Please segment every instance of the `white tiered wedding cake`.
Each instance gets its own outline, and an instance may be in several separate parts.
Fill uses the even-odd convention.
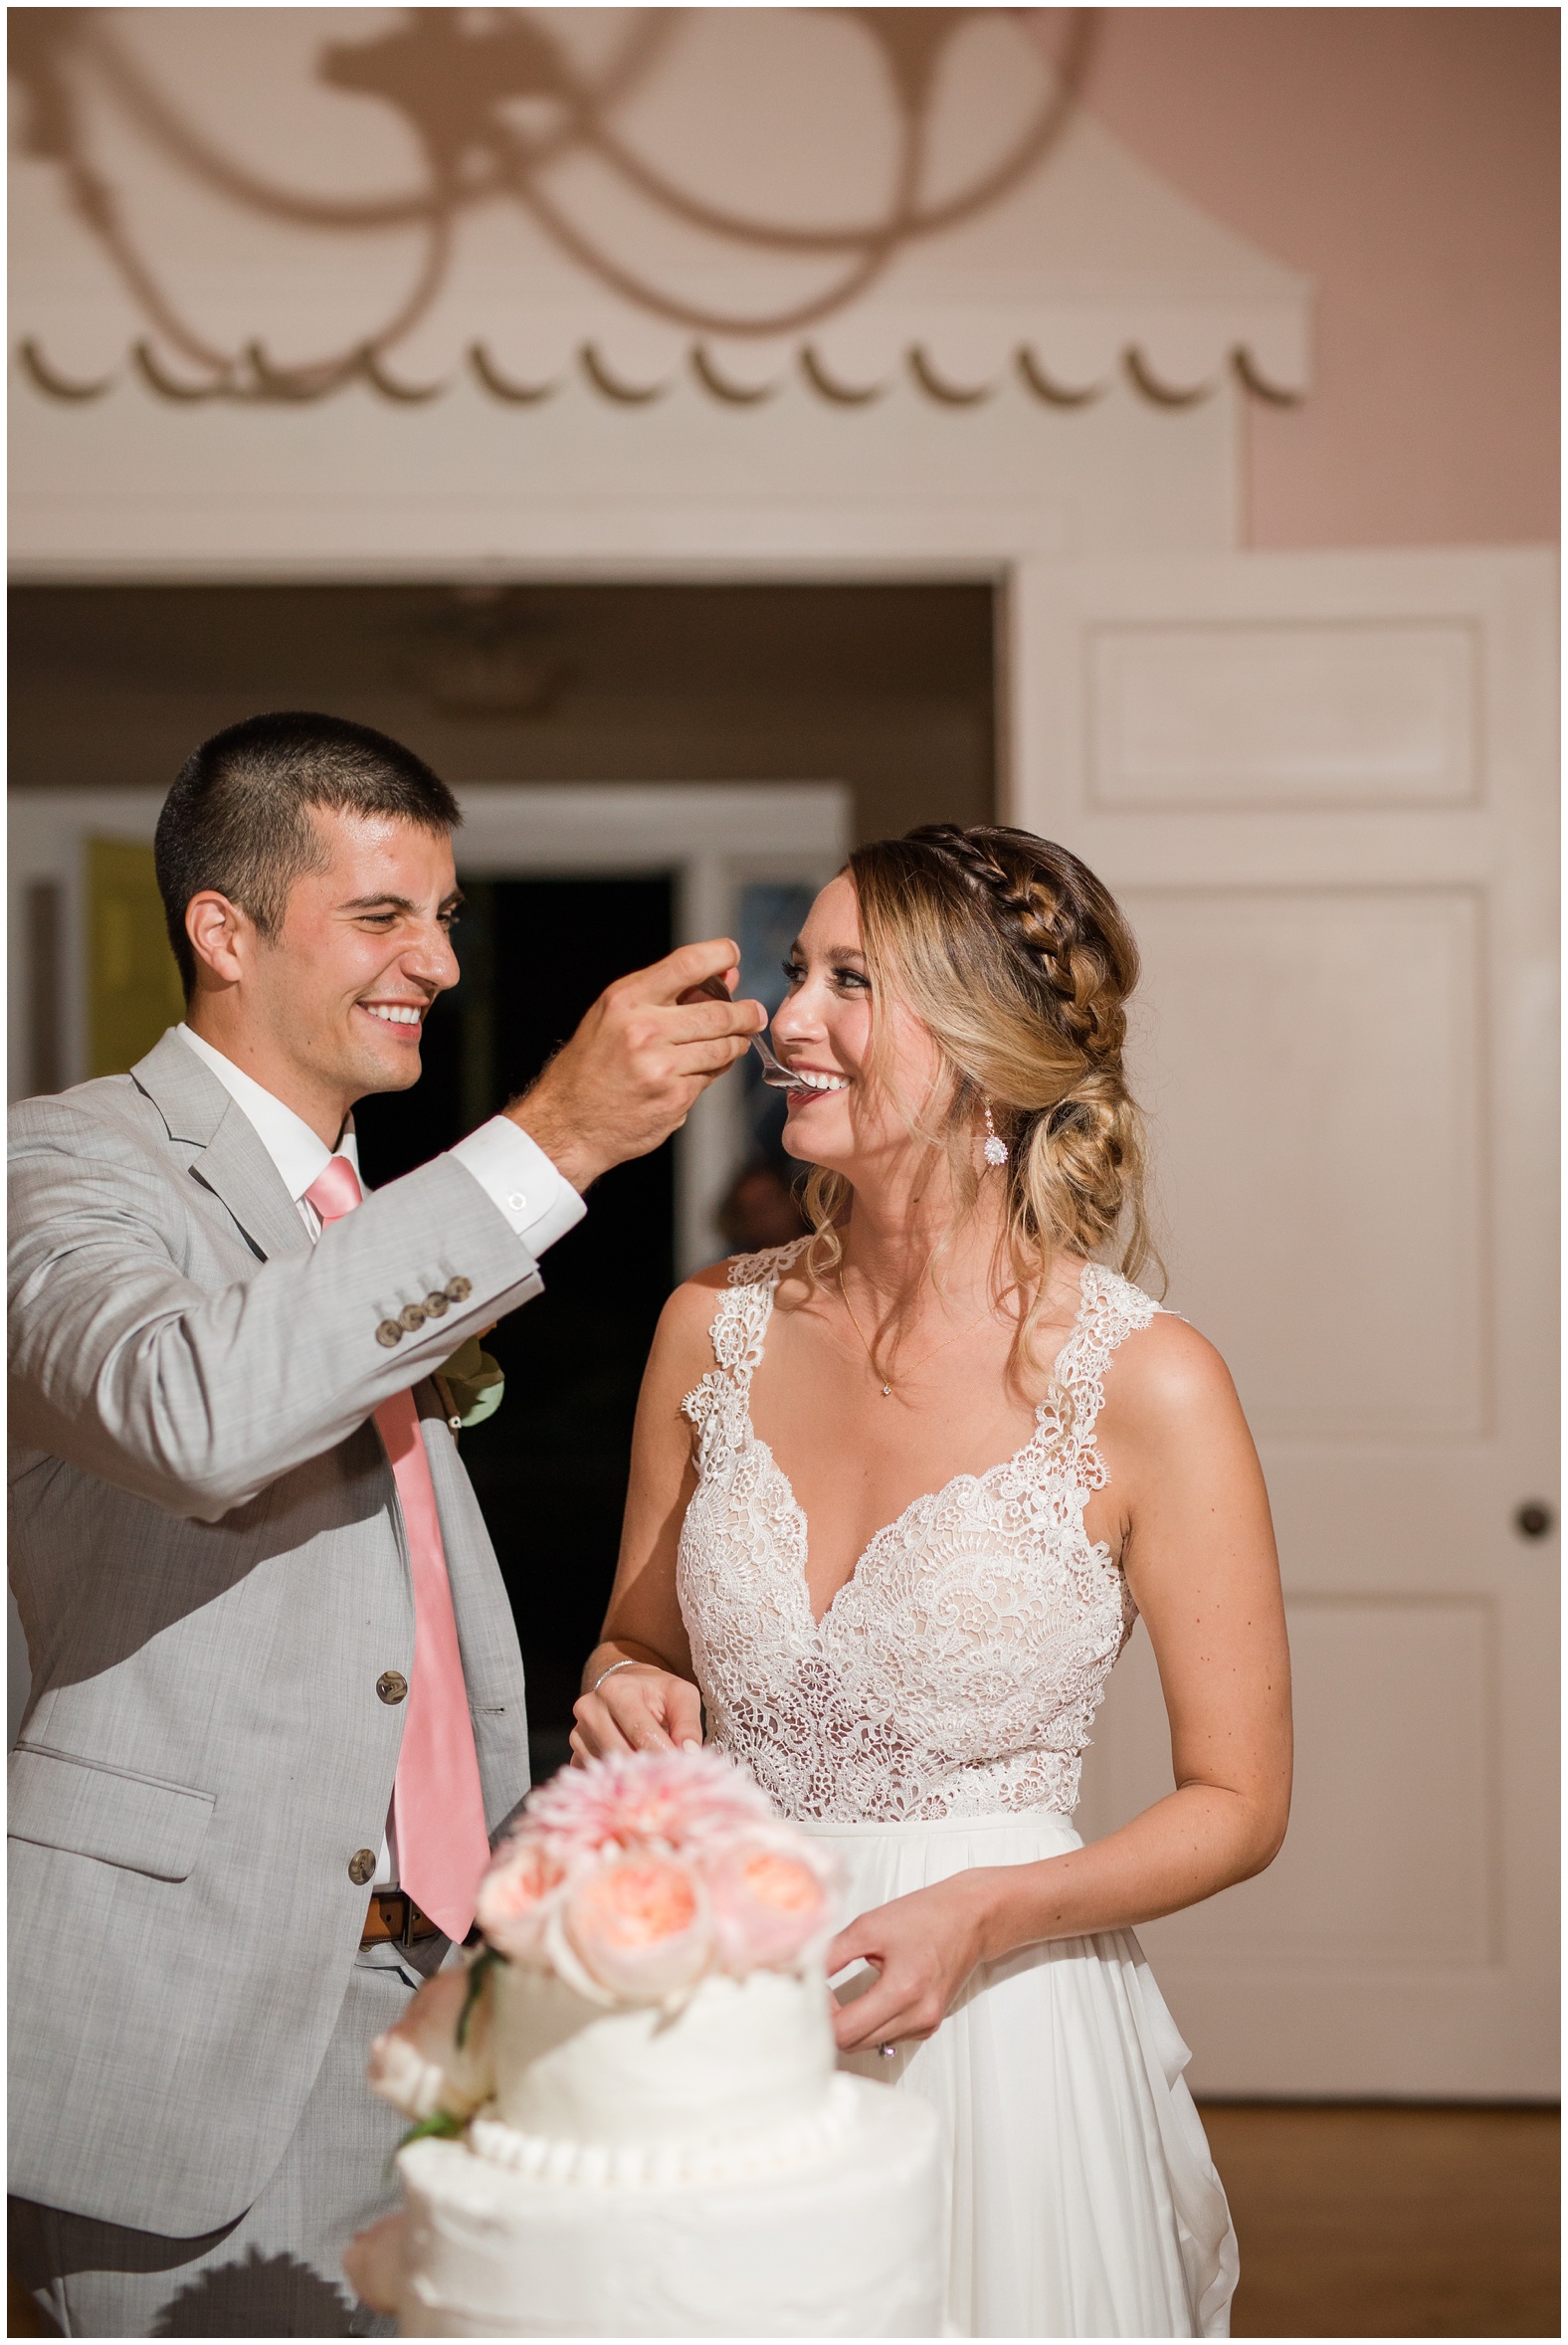
[[[483,1953],[431,1981],[373,2052],[371,2082],[417,2122],[398,2159],[407,2208],[354,2241],[345,2264],[359,2294],[417,2336],[937,2335],[941,2300],[936,2123],[921,2101],[837,2072],[822,1956],[836,1923],[831,1878],[811,1838],[776,1821],[755,1787],[713,1754],[634,1754],[563,1774],[534,1796],[481,1887]]]

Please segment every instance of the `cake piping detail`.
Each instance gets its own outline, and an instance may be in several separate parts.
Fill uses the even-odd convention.
[[[689,2183],[732,2180],[772,2171],[837,2148],[857,2122],[858,2102],[850,2078],[835,2076],[820,2111],[757,2134],[643,2144],[582,2143],[522,2133],[497,2119],[480,2115],[470,2125],[469,2142],[476,2155],[533,2180],[612,2188],[661,2188]]]

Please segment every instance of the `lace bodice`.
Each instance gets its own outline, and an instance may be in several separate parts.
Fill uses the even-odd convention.
[[[806,1577],[807,1523],[788,1479],[750,1424],[750,1381],[761,1359],[778,1280],[807,1242],[735,1260],[711,1327],[716,1366],[682,1404],[695,1429],[698,1481],[680,1535],[677,1586],[712,1740],[743,1764],[787,1817],[882,1822],[986,1814],[1041,1805],[1068,1815],[1077,1807],[1080,1754],[1107,1678],[1137,1616],[1119,1567],[1082,1529],[1085,1502],[1107,1479],[1092,1441],[1108,1358],[1127,1333],[1148,1323],[1159,1307],[1124,1278],[1092,1263],[1083,1269],[1079,1309],[1031,1438],[1011,1459],[979,1475],[961,1473],[876,1534],[820,1623],[813,1620]]]

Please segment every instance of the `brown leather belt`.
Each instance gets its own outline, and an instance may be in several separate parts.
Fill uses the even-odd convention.
[[[372,1892],[360,1942],[362,1947],[393,1940],[405,1946],[443,1934],[439,1925],[422,1911],[405,1892],[397,1889]]]

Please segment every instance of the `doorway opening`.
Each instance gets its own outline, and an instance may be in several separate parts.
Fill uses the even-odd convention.
[[[612,1170],[593,1189],[591,1216],[550,1250],[542,1265],[546,1291],[484,1339],[507,1380],[501,1408],[459,1440],[511,1600],[524,1659],[535,1780],[563,1763],[581,1666],[596,1641],[615,1568],[636,1400],[655,1325],[675,1279],[675,1190],[672,1151],[666,1147]],[[662,959],[674,943],[674,885],[669,874],[619,878],[518,878],[470,880],[457,942],[464,982],[439,1000],[425,1028],[423,1078],[411,1091],[367,1097],[355,1112],[362,1164],[372,1188],[416,1168],[522,1090],[604,988],[626,971]]]

